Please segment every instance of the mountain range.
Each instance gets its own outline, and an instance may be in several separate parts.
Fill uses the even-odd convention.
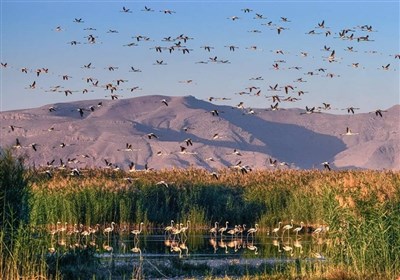
[[[324,168],[322,162],[328,162],[332,169],[380,169],[400,170],[400,104],[381,111],[382,116],[374,112],[362,113],[335,114],[330,110],[316,109],[309,111],[295,108],[287,109],[247,109],[240,106],[233,107],[201,100],[191,96],[177,97],[153,95],[115,100],[91,100],[53,104],[37,108],[0,112],[1,132],[0,146],[4,149],[11,147],[18,153],[26,156],[27,164],[33,166],[68,166],[72,168],[95,167],[128,169],[130,165],[138,170],[146,168],[162,169],[196,167],[212,170],[234,166],[244,166],[248,169],[294,168],[303,169]]]

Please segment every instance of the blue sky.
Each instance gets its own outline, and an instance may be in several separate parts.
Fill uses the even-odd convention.
[[[302,99],[295,102],[281,102],[281,108],[322,106],[322,102],[330,103],[336,110],[332,113],[344,113],[343,109],[350,106],[361,107],[360,112],[368,112],[379,108],[384,109],[399,103],[399,59],[394,56],[399,53],[399,1],[47,1],[11,1],[1,0],[1,62],[8,65],[1,68],[1,93],[0,106],[2,111],[35,107],[53,103],[90,99],[110,98],[110,91],[103,86],[110,83],[116,86],[116,80],[122,79],[127,81],[116,87],[116,93],[120,99],[137,96],[158,94],[178,96],[189,95],[205,100],[212,96],[232,99],[217,104],[235,105],[243,101],[245,107],[268,108],[273,102],[268,96],[277,95]],[[170,47],[179,41],[190,50],[189,54],[182,52],[182,48],[176,48],[171,54],[165,49],[160,53],[155,51],[154,46]],[[353,39],[369,35],[370,42],[337,38],[342,29],[350,29],[346,36],[353,34]],[[193,38],[184,43],[182,39],[171,42],[161,41],[165,37],[177,38],[181,33]],[[85,81],[88,76],[99,80],[98,88]],[[260,96],[256,96],[246,88],[255,86],[261,90]],[[49,73],[36,76],[36,69],[49,68]],[[216,56],[220,60],[229,60],[229,63],[215,63],[208,58]],[[293,86],[294,90],[285,95],[283,88],[286,84]],[[148,41],[138,41],[133,37],[139,35],[149,37]],[[328,62],[327,58],[335,49],[335,62]],[[87,35],[96,37],[94,44],[88,44]],[[276,83],[281,91],[275,92],[268,91]],[[202,48],[205,44],[214,47],[209,53]],[[372,32],[362,30],[363,25],[372,26]],[[94,69],[83,69],[83,65],[91,63]],[[324,19],[326,28],[316,28]],[[229,51],[229,44],[239,47],[234,51]],[[168,65],[155,65],[157,60],[162,60]],[[72,95],[65,96],[63,90],[72,90]],[[142,72],[130,72],[130,67],[138,68]],[[50,92],[54,86],[61,86],[57,92]],[[155,11],[143,12],[145,5]],[[260,76],[264,79],[257,81],[249,79]],[[255,19],[257,13],[267,19]],[[75,18],[82,18],[83,23],[74,22]],[[36,89],[28,89],[35,80]],[[176,13],[166,14],[162,10],[171,10]],[[277,27],[285,28],[278,36]],[[113,71],[108,70],[108,66],[119,67]],[[279,66],[279,71],[272,68],[276,62]],[[389,71],[381,67],[390,63]],[[67,80],[62,80],[63,75],[72,76]],[[302,57],[300,52],[308,52],[307,57]],[[28,69],[28,74],[21,71],[24,66]],[[132,12],[122,12],[124,6]],[[133,42],[138,46],[123,46]],[[78,41],[77,45],[67,44],[72,41]],[[304,95],[298,96],[298,91],[305,91]],[[352,63],[359,63],[357,68],[352,67]],[[245,7],[251,9],[249,13],[244,12]],[[131,92],[133,86],[141,89]],[[328,29],[332,35],[324,36]],[[281,17],[287,18],[290,22],[284,22]],[[237,15],[237,20],[227,19]],[[310,35],[311,30],[320,34]],[[353,47],[353,52],[348,51],[347,47]],[[83,94],[85,87],[90,92]],[[62,31],[55,31],[59,25]],[[83,30],[91,27],[97,30]],[[324,45],[330,50],[324,52]],[[281,49],[284,54],[275,53]],[[317,71],[322,67],[326,72]],[[194,80],[190,84],[183,81]],[[304,82],[296,82],[301,78]]]

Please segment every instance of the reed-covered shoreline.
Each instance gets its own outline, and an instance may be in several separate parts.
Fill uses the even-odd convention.
[[[315,270],[303,265],[300,270],[288,267],[273,273],[257,273],[243,277],[251,277],[283,279],[300,276],[304,279],[334,279],[340,276],[344,279],[396,279],[400,273],[400,173],[391,171],[362,171],[276,170],[252,171],[245,174],[230,170],[220,170],[217,177],[204,170],[194,169],[126,172],[120,171],[93,169],[83,170],[78,177],[65,170],[54,171],[50,177],[44,170],[24,170],[29,185],[29,222],[15,231],[15,237],[19,245],[10,250],[5,244],[2,231],[0,253],[10,256],[0,267],[0,275],[18,275],[26,279],[39,276],[51,279],[62,279],[60,273],[49,274],[46,261],[47,249],[26,240],[33,237],[38,229],[49,232],[56,228],[57,223],[93,227],[97,224],[104,228],[114,221],[118,226],[145,223],[144,233],[152,228],[162,228],[174,220],[179,223],[191,222],[191,230],[204,230],[212,227],[214,222],[236,224],[259,225],[260,231],[269,232],[281,221],[287,224],[292,218],[297,224],[302,220],[308,232],[323,226],[328,241],[326,255],[330,262],[321,270]],[[28,269],[26,263],[38,264]],[[209,275],[210,279],[220,276]],[[15,258],[19,258],[17,266]]]

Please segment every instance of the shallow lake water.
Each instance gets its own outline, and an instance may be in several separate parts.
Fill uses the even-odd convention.
[[[214,236],[205,231],[188,232],[184,234],[173,234],[165,233],[161,230],[153,230],[151,234],[141,233],[136,236],[129,231],[105,234],[100,232],[84,236],[80,233],[57,233],[50,238],[49,251],[62,246],[67,248],[92,246],[96,251],[96,256],[103,259],[111,258],[136,258],[141,259],[145,258],[154,259],[176,258],[192,260],[242,259],[265,259],[271,261],[289,261],[296,258],[325,259],[324,254],[326,247],[326,241],[323,236],[307,234],[296,235],[291,232],[280,233],[279,235],[272,235],[262,232],[258,232],[254,235],[241,234],[231,235],[227,234]]]

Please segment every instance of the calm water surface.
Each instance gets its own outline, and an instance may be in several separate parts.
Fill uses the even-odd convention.
[[[150,234],[140,233],[137,237],[129,231],[125,231],[118,234],[112,232],[108,234],[101,232],[85,235],[80,232],[71,233],[59,232],[49,237],[49,251],[65,248],[76,248],[93,247],[99,257],[104,258],[114,257],[121,258],[150,258],[154,259],[173,258],[206,260],[231,258],[240,259],[260,258],[273,260],[289,260],[299,258],[324,259],[327,241],[323,235],[300,234],[297,236],[292,232],[276,235],[270,235],[259,231],[254,235],[241,234],[233,235],[228,234],[212,236],[206,231],[187,232],[186,234],[168,234],[159,230]]]

